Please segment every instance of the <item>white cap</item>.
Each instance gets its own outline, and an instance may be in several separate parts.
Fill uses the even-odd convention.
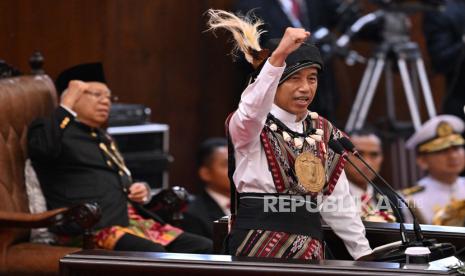
[[[432,118],[426,122],[410,137],[406,143],[406,147],[410,149],[417,149],[418,152],[433,152],[442,150],[452,146],[456,146],[465,144],[461,135],[464,130],[465,126],[464,122],[458,117],[451,115],[439,115]]]
[[[408,247],[405,251],[405,253],[406,255],[415,256],[429,255],[431,252],[428,247]]]

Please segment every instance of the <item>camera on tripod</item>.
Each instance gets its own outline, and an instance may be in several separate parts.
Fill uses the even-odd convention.
[[[352,39],[360,34],[360,32],[369,27],[374,28],[373,34],[381,33],[381,40],[391,42],[400,42],[409,40],[410,21],[406,15],[417,12],[422,12],[441,9],[443,6],[445,0],[425,0],[421,1],[417,0],[372,0],[370,1],[381,8],[376,11],[365,15],[357,19],[350,27],[346,28],[346,32],[337,40],[337,46],[340,48],[347,48]],[[370,40],[378,42],[379,38],[377,36]]]
[[[423,1],[415,0],[370,0],[379,6],[382,12],[381,16],[382,20],[383,38],[386,41],[403,41],[408,40],[410,26],[410,22],[406,15],[413,13],[429,11],[441,9],[444,4],[444,0],[421,0]]]
[[[411,23],[408,16],[409,13],[440,9],[445,1],[441,0],[427,0],[423,1],[411,0],[370,0],[381,8],[373,12],[365,15],[356,20],[336,42],[337,46],[342,49],[347,49],[352,39],[368,26],[379,25],[380,29],[381,39],[377,44],[373,55],[369,60],[350,114],[344,130],[349,131],[363,127],[382,73],[384,73],[387,83],[392,83],[392,65],[398,67],[407,102],[414,128],[418,129],[421,125],[421,119],[416,97],[418,94],[416,82],[420,82],[429,117],[434,117],[436,113],[431,91],[418,44],[411,41],[410,34]],[[387,85],[387,105],[388,121],[395,125],[396,120],[394,95],[392,85]]]

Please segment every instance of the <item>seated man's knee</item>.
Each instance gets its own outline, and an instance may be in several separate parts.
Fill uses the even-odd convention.
[[[170,244],[166,247],[167,251],[171,252],[180,253],[191,253],[208,254],[212,253],[213,249],[213,242],[209,239],[199,235],[184,232],[178,237]]]
[[[144,238],[129,234],[124,234],[117,242],[115,245],[114,250],[121,251],[135,251],[156,252],[166,252],[166,249],[161,245]]]

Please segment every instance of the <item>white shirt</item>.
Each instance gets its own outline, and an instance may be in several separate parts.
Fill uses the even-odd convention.
[[[465,199],[465,177],[458,177],[456,181],[452,184],[443,183],[438,180],[431,177],[432,176],[427,176],[419,180],[418,184],[425,187],[424,190],[413,194],[407,197],[408,201],[413,201],[416,209],[425,220],[427,224],[431,224],[435,213],[437,209],[446,206],[451,200],[453,198],[458,200]],[[406,216],[406,222],[411,222],[413,221],[409,213]]]
[[[230,135],[235,148],[236,169],[233,178],[238,192],[277,193],[271,174],[268,169],[267,159],[260,141],[260,134],[265,124],[267,114],[270,112],[292,130],[302,132],[303,128],[302,121],[295,122],[297,116],[287,112],[273,104],[279,80],[286,67],[275,67],[267,61],[256,80],[246,88],[241,97],[241,101],[237,110],[231,118],[229,125]],[[365,235],[365,229],[357,213],[354,202],[349,192],[347,176],[342,172],[332,194],[324,200],[319,207],[322,218],[344,242],[349,252],[355,260],[372,252]],[[345,208],[345,212],[338,212],[331,210],[325,210],[325,204],[330,198],[332,202],[342,202]]]
[[[367,195],[368,196],[370,200],[366,203],[370,203],[372,206],[376,206],[376,203],[374,199],[374,189],[370,184],[368,185],[366,190],[364,190],[355,184],[350,181],[348,181],[349,185],[349,191],[352,196],[356,202],[357,203],[359,203],[358,210],[360,216],[362,212],[361,207],[362,209],[362,204],[361,204],[363,195]]]
[[[374,189],[371,185],[367,185],[367,189],[365,190],[364,190],[355,184],[350,181],[349,182],[349,189],[350,193],[353,197],[357,197],[360,198],[365,194],[371,198],[372,200],[374,197]]]
[[[230,197],[217,192],[212,190],[213,189],[206,188],[205,190],[210,196],[218,205],[221,209],[225,215],[230,215]]]

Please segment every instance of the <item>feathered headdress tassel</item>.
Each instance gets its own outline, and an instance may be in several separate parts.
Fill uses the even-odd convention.
[[[207,31],[215,31],[218,29],[225,29],[229,31],[233,34],[235,45],[232,51],[233,56],[237,56],[237,51],[241,51],[245,56],[246,60],[256,69],[268,57],[269,51],[260,47],[259,41],[260,35],[266,31],[258,29],[263,23],[261,20],[249,13],[244,16],[232,14],[234,13],[221,10],[209,9],[207,12],[209,19],[207,23],[208,27]]]

